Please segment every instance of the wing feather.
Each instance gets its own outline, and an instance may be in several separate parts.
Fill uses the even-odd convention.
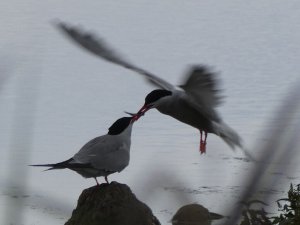
[[[119,143],[117,139],[112,140],[113,136],[105,135],[103,136],[97,137],[93,139],[84,145],[77,154],[75,154],[73,158],[76,162],[85,164],[89,164],[93,167],[97,169],[102,169],[108,171],[119,171],[120,167],[120,164],[122,164],[122,157],[126,153],[123,148],[124,146]]]
[[[61,31],[75,43],[82,47],[82,48],[95,55],[107,61],[118,65],[124,67],[128,69],[136,72],[141,75],[145,77],[147,81],[156,86],[167,90],[171,90],[175,89],[175,86],[153,74],[145,70],[134,65],[120,56],[120,54],[113,49],[101,38],[91,33],[84,31],[78,27],[70,26],[62,22],[58,22],[57,26]]]
[[[183,83],[180,87],[186,92],[187,96],[186,101],[198,108],[198,110],[205,114],[210,118],[218,121],[220,119],[215,110],[215,107],[221,104],[223,98],[220,94],[219,83],[215,73],[212,73],[206,66],[199,65],[193,66],[187,74]]]

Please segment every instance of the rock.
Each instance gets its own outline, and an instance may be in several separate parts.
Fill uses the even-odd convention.
[[[211,225],[211,221],[213,220],[225,218],[223,216],[215,213],[209,212],[210,211],[201,205],[197,204],[190,204],[184,206],[179,209],[173,217],[172,220],[172,224],[175,225]]]
[[[82,193],[79,197],[77,207],[73,210],[72,217],[64,225],[161,225],[157,219],[152,213],[151,209],[145,204],[138,200],[127,185],[114,182],[108,184],[103,184],[86,189]]]

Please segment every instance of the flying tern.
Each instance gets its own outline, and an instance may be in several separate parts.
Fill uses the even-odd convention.
[[[105,181],[108,183],[107,176],[113,173],[117,172],[121,172],[124,168],[128,166],[130,157],[131,134],[133,123],[140,117],[135,115],[131,117],[123,117],[114,122],[109,129],[108,133],[105,135],[97,137],[93,139],[88,142],[71,158],[65,161],[58,163],[51,164],[47,164],[31,165],[32,166],[51,167],[46,170],[61,169],[69,169],[74,171],[86,178],[94,178],[98,186],[99,184],[96,177],[103,176],[105,177]]]
[[[220,137],[233,149],[237,146],[244,150],[242,146],[242,141],[239,135],[233,129],[226,125],[218,114],[216,108],[221,102],[220,90],[218,88],[218,81],[216,75],[207,67],[202,65],[192,66],[186,74],[182,85],[176,86],[153,74],[131,63],[122,57],[103,40],[95,35],[85,31],[77,27],[73,27],[60,22],[57,25],[59,29],[76,43],[93,54],[105,60],[126,68],[144,76],[149,82],[159,88],[149,93],[145,99],[145,103],[137,114],[145,113],[149,109],[155,108],[162,113],[170,116],[182,122],[190,125],[200,131],[200,153],[206,153],[206,147],[207,133],[214,133]]]

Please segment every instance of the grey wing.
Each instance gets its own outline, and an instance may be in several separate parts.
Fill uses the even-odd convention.
[[[216,120],[220,119],[217,114],[215,110],[214,110],[216,106],[220,105],[221,101],[223,97],[220,94],[219,83],[215,73],[212,73],[207,67],[201,65],[193,66],[187,74],[183,84],[179,86],[186,92],[187,96],[187,101],[191,104],[199,109],[202,113],[207,114],[207,116],[212,118]]]
[[[75,154],[73,158],[76,162],[89,164],[93,166],[93,167],[97,169],[101,169],[111,171],[118,171],[119,167],[117,159],[121,157],[119,155],[121,151],[122,153],[122,147],[124,147],[117,142],[119,141],[110,141],[110,136],[106,135],[98,137],[97,137],[93,139],[84,145],[77,154]]]
[[[79,152],[74,155],[73,158],[76,162],[83,163],[91,163],[91,159],[97,154],[102,155],[100,154],[105,154],[108,150],[108,148],[106,148],[107,142],[107,135],[105,135],[103,136],[97,137],[91,140],[84,145],[79,151]]]
[[[114,50],[101,38],[93,34],[86,32],[79,28],[70,26],[62,22],[57,23],[57,27],[72,40],[86,50],[103,59],[110,62],[126,68],[135,72],[145,77],[147,81],[156,86],[167,90],[171,90],[175,89],[175,86],[162,79],[155,75],[145,70],[134,65],[120,56],[121,55]]]

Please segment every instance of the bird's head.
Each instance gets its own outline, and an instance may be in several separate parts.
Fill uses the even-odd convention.
[[[128,127],[134,123],[137,119],[136,120],[136,116],[132,116],[130,117],[123,117],[115,121],[110,127],[108,133],[110,135],[117,135],[121,133]]]
[[[167,90],[161,89],[157,89],[152,91],[146,96],[144,105],[142,107],[138,112],[137,115],[142,115],[147,111],[152,108],[154,108],[158,106],[165,98],[172,95],[172,92]]]

